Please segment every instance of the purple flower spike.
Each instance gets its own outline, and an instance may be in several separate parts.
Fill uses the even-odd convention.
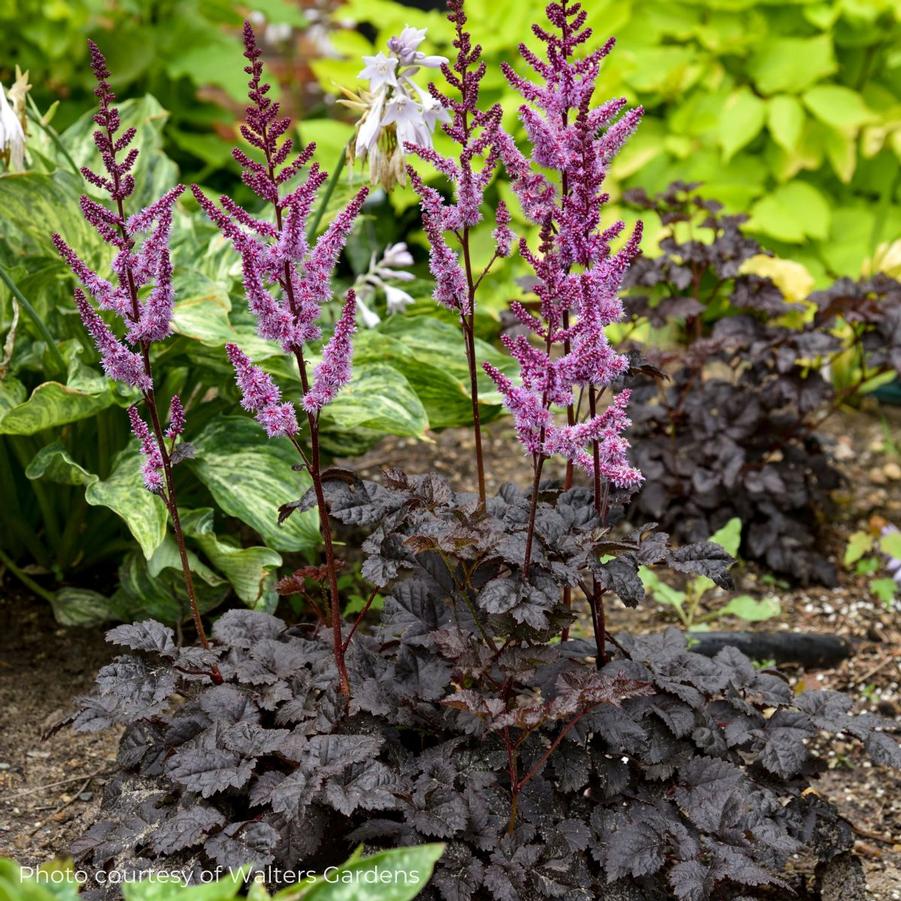
[[[270,376],[257,366],[234,344],[228,343],[226,347],[226,353],[236,373],[236,382],[242,393],[241,403],[244,409],[257,414],[257,419],[266,430],[269,437],[282,436],[291,436],[297,433],[298,427],[293,406],[289,403],[282,403],[280,391]]]
[[[315,205],[317,191],[327,182],[328,174],[311,161],[315,145],[309,144],[291,159],[294,142],[285,136],[291,122],[280,114],[279,104],[268,97],[270,87],[262,80],[263,66],[252,28],[245,22],[244,39],[249,102],[241,130],[244,139],[264,156],[264,165],[237,148],[234,152],[246,184],[274,209],[274,224],[254,216],[225,196],[215,205],[195,186],[191,188],[202,209],[241,255],[245,294],[262,338],[276,341],[303,366],[305,345],[321,338],[321,306],[332,298],[331,276],[369,190],[361,189],[343,211],[339,212],[315,242],[309,241],[309,220]],[[227,353],[235,369],[244,407],[254,413],[269,435],[295,435],[298,429],[294,406],[281,402],[281,395],[271,378],[255,365],[234,345],[227,345]],[[310,417],[319,411],[349,378],[352,328],[347,326],[347,305],[302,404]],[[291,180],[291,190],[282,188]],[[353,298],[347,300],[352,311]]]
[[[304,408],[310,413],[317,413],[334,398],[342,387],[350,381],[352,348],[351,337],[356,327],[356,298],[354,290],[347,291],[345,306],[341,316],[336,324],[334,334],[324,349],[322,361],[315,369],[313,384],[304,399]]]
[[[623,222],[602,226],[601,211],[608,198],[603,188],[610,162],[641,120],[641,108],[623,112],[627,101],[619,98],[592,109],[601,61],[612,49],[612,40],[579,58],[575,55],[592,34],[584,25],[587,15],[578,2],[558,0],[545,8],[552,29],[535,26],[534,33],[546,47],[544,60],[523,45],[519,53],[538,78],[533,82],[519,75],[508,63],[501,66],[508,81],[525,98],[519,114],[532,147],[528,157],[499,129],[495,137],[496,152],[509,175],[526,217],[540,226],[537,250],[520,240],[519,253],[535,273],[533,289],[540,302],[540,319],[517,303],[512,311],[538,341],[521,336],[503,341],[519,365],[521,388],[487,366],[514,418],[517,435],[540,469],[542,459],[557,453],[592,475],[620,487],[633,487],[641,482],[641,474],[629,466],[624,431],[631,425],[625,411],[630,394],[622,391],[604,411],[583,421],[558,425],[551,413],[568,407],[574,414],[576,391],[587,394],[592,415],[602,392],[628,370],[628,360],[611,347],[604,329],[624,316],[619,294],[627,267],[639,252],[641,224],[616,254],[610,244],[625,231]],[[500,250],[510,246],[509,212],[499,207],[494,238]]]
[[[176,393],[172,398],[170,404],[168,420],[169,424],[164,436],[170,439],[174,439],[183,433],[186,422],[185,411],[179,396]]]
[[[152,382],[145,370],[141,355],[128,349],[115,336],[104,321],[91,306],[81,289],[75,289],[75,302],[85,327],[92,338],[101,356],[101,363],[105,373],[111,378],[145,391],[152,387]]]
[[[140,443],[141,452],[144,457],[144,462],[142,466],[142,475],[146,488],[153,493],[161,493],[163,489],[163,459],[158,445],[154,437],[150,432],[147,425],[142,418],[137,408],[133,406],[128,411],[132,432]]]

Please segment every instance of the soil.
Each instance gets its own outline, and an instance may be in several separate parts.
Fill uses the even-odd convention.
[[[114,767],[118,734],[84,735],[65,729],[42,741],[46,727],[70,709],[73,698],[89,688],[94,672],[114,655],[99,629],[59,629],[43,601],[19,594],[8,576],[0,598],[0,853],[30,866],[64,854],[72,841],[95,819],[103,786]],[[831,671],[786,670],[797,687],[827,687],[851,693],[858,709],[901,718],[901,603],[888,608],[869,594],[865,579],[843,573],[838,588],[791,588],[770,584],[764,574],[747,567],[736,573],[740,589],[752,593],[778,592],[783,612],[779,622],[761,627],[841,634],[853,640],[855,654]],[[872,900],[901,901],[901,773],[871,765],[855,745],[838,741],[820,748],[829,765],[816,786],[817,792],[832,801],[854,826]],[[840,557],[849,532],[872,525],[874,516],[901,524],[901,458],[888,436],[901,434],[901,411],[880,408],[879,415],[847,414],[829,425],[834,457],[849,479],[839,494],[833,551]],[[468,485],[472,468],[472,440],[469,431],[449,430],[435,436],[431,445],[394,439],[348,464],[372,477],[385,461],[414,474],[431,466],[457,484]],[[522,480],[527,466],[504,420],[485,427],[485,445],[491,491],[507,481]],[[669,620],[668,613],[650,604],[639,610],[613,609],[608,613],[612,631],[658,629]],[[744,627],[735,621],[716,624],[719,629]]]

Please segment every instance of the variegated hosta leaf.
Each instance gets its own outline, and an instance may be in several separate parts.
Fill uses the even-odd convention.
[[[85,498],[91,506],[105,506],[121,517],[140,546],[145,557],[149,559],[162,543],[166,533],[167,513],[162,499],[144,489],[140,470],[141,458],[134,441],[116,457],[109,477],[105,481],[77,464],[58,441],[41,449],[26,468],[26,475],[31,479],[45,478],[62,484],[85,485]]]
[[[120,587],[112,597],[116,618],[129,619],[149,617],[167,623],[179,622],[190,616],[190,608],[185,588],[176,543],[170,535],[149,561],[145,561],[137,551],[127,555],[119,570]],[[229,590],[228,583],[199,560],[190,550],[188,555],[199,606],[204,611],[214,608],[224,600]]]
[[[219,537],[214,532],[214,512],[210,507],[181,512],[181,521],[185,533],[203,552],[212,565],[228,579],[239,598],[250,608],[272,612],[277,604],[278,596],[275,590],[276,572],[282,561],[281,555],[269,548],[260,546],[246,548]]]
[[[315,548],[319,543],[318,517],[315,511],[293,516],[280,527],[277,522],[279,506],[303,495],[311,484],[308,474],[292,469],[300,461],[300,457],[287,439],[267,439],[264,430],[249,416],[217,417],[192,441],[197,455],[189,464],[198,477],[207,487],[222,510],[255,529],[269,547],[282,551],[298,551]]]
[[[354,368],[352,380],[322,412],[321,427],[331,444],[340,445],[345,435],[354,442],[365,436],[375,439],[387,434],[416,437],[424,434],[429,424],[425,409],[405,377],[391,366],[379,363]]]
[[[124,405],[133,402],[133,394],[76,361],[70,366],[70,372],[66,385],[56,381],[44,382],[36,387],[29,397],[12,406],[11,401],[22,396],[18,390],[6,392],[5,398],[0,401],[0,434],[28,435],[90,417],[115,404]]]

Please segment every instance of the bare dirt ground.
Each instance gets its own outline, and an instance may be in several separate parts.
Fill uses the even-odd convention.
[[[24,864],[36,864],[65,853],[70,843],[94,820],[103,786],[114,766],[117,734],[83,735],[64,730],[45,742],[41,736],[47,721],[70,707],[73,698],[88,688],[95,671],[114,654],[99,629],[61,629],[54,623],[45,603],[20,594],[9,576],[0,590],[0,856],[12,856]],[[814,672],[788,669],[797,686],[827,687],[849,692],[859,707],[891,717],[901,716],[901,604],[889,609],[869,594],[864,579],[843,575],[838,588],[777,589],[784,611],[779,623],[764,626],[836,634],[853,638],[855,654],[834,669]],[[856,850],[865,863],[871,897],[877,901],[901,901],[901,774],[870,765],[853,745],[836,742],[823,748],[830,765],[815,789],[836,804],[857,830]],[[831,424],[835,458],[848,476],[848,486],[839,494],[836,536],[831,550],[841,556],[845,536],[877,515],[901,525],[901,461],[886,434],[901,435],[901,414],[882,408],[878,417],[853,413]],[[387,462],[411,472],[422,472],[431,465],[459,485],[467,484],[471,470],[471,437],[467,431],[455,430],[436,435],[434,445],[394,440],[350,464],[372,476]],[[504,421],[486,428],[486,448],[494,489],[505,481],[524,480],[528,468]],[[610,610],[613,629],[652,630],[669,621],[667,613],[649,606],[639,611]],[[762,574],[746,567],[737,573],[740,589],[752,591],[761,584]],[[740,627],[736,621],[721,624],[722,629]]]

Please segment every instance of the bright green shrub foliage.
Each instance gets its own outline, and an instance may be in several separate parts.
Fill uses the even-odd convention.
[[[730,211],[751,213],[750,229],[781,255],[801,260],[822,283],[827,275],[856,274],[880,243],[895,239],[901,231],[898,166],[901,149],[901,6],[891,0],[834,0],[827,2],[752,0],[594,0],[588,6],[589,22],[598,36],[616,35],[619,46],[607,60],[599,91],[603,97],[622,94],[647,108],[644,122],[613,168],[613,190],[636,186],[657,192],[676,179],[703,182],[703,194],[724,201]],[[543,5],[537,0],[468,0],[467,7],[474,31],[483,41],[488,61],[487,86],[505,105],[507,127],[515,125],[515,102],[500,74],[496,63],[516,56],[512,41],[525,34]],[[369,23],[377,32],[373,46],[382,49],[389,37],[405,24],[428,27],[431,42],[445,47],[450,33],[439,12],[422,13],[387,0],[352,0],[339,8],[335,18]],[[325,89],[354,84],[361,54],[373,51],[360,32],[341,31],[332,40],[347,59],[317,61],[313,66]]]

